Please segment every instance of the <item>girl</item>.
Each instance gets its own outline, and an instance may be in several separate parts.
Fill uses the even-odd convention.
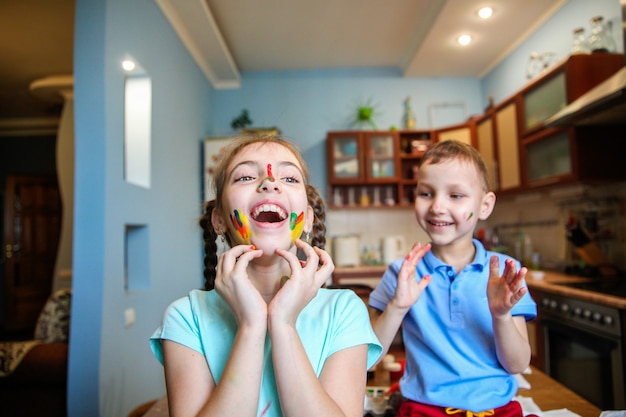
[[[313,232],[315,215],[309,199],[308,173],[302,158],[292,144],[278,137],[248,137],[237,140],[225,151],[214,178],[215,201],[208,202],[201,224],[204,229],[206,257],[205,291],[195,290],[172,304],[165,313],[162,324],[150,340],[155,356],[164,364],[170,416],[362,416],[367,369],[376,361],[382,349],[371,327],[366,306],[352,291],[319,289],[331,275],[334,265],[329,255],[299,238]],[[215,240],[217,235],[231,246],[217,260]],[[298,248],[306,259],[301,262],[296,255]]]

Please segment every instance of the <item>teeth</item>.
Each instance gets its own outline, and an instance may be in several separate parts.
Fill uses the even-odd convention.
[[[256,218],[260,213],[265,212],[273,212],[277,213],[280,217],[282,219],[286,219],[287,217],[286,213],[279,207],[275,205],[271,204],[264,204],[260,206],[259,206],[253,211],[252,215]]]

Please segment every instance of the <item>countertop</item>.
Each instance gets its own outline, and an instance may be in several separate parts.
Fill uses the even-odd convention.
[[[605,305],[611,307],[626,310],[626,298],[604,294],[582,289],[569,287],[557,284],[583,282],[590,282],[592,279],[556,272],[544,271],[543,279],[533,279],[531,271],[527,276],[526,282],[531,292],[534,289],[545,292],[578,298],[587,301]]]
[[[578,298],[586,301],[593,302],[620,309],[626,310],[626,298],[599,293],[587,290],[558,285],[564,283],[589,282],[593,279],[551,271],[543,271],[543,279],[539,280],[532,277],[532,270],[527,275],[527,284],[530,290],[536,289],[536,290]],[[336,267],[333,276],[333,281],[336,283],[340,282],[347,283],[346,279],[367,278],[381,278],[387,267],[386,265],[377,265],[375,266],[341,267]]]

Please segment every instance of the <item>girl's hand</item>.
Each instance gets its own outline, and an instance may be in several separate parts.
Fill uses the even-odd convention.
[[[431,247],[430,243],[424,245],[416,243],[406,257],[401,266],[398,276],[396,289],[394,297],[392,301],[396,308],[403,310],[408,310],[419,298],[426,286],[430,283],[431,279],[430,275],[426,275],[418,282],[415,277],[416,271],[416,266],[421,258],[429,251]]]
[[[270,303],[268,308],[271,318],[279,317],[287,323],[294,325],[298,316],[302,310],[315,296],[323,284],[330,278],[334,268],[334,264],[329,254],[325,251],[316,247],[312,247],[298,238],[295,243],[297,247],[303,251],[306,256],[306,261],[300,261],[294,253],[286,250],[277,250],[276,253],[287,261],[291,269],[291,273],[289,277]]]
[[[517,272],[515,262],[511,259],[505,260],[505,266],[502,277],[499,277],[499,260],[497,256],[492,256],[490,260],[490,274],[487,289],[487,295],[490,312],[494,318],[499,318],[507,315],[515,304],[522,298],[527,291],[523,284],[527,271],[527,267],[523,267]]]
[[[252,259],[260,257],[263,252],[250,245],[238,245],[221,254],[218,264],[215,282],[215,288],[219,295],[228,303],[235,315],[240,328],[247,325],[265,327],[267,322],[267,304],[249,279],[247,272],[247,267]]]

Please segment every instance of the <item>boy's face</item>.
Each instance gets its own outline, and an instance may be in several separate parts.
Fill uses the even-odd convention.
[[[495,195],[491,192],[484,191],[478,169],[472,164],[466,161],[451,159],[434,164],[427,162],[420,167],[415,204],[415,212],[418,223],[431,239],[433,246],[441,246],[454,245],[458,243],[470,243],[478,220],[486,220],[492,212],[495,202]]]

